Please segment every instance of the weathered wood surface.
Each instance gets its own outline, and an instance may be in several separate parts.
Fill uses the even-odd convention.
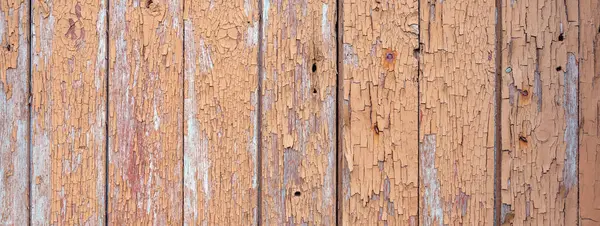
[[[579,213],[580,225],[587,226],[600,224],[600,89],[600,2],[593,0],[579,0],[579,16],[580,20],[579,29],[579,49],[580,57],[576,58],[579,62],[579,124],[580,124],[578,165],[579,172],[578,176],[579,180]]]
[[[28,224],[28,146],[29,141],[28,130],[28,118],[29,113],[28,100],[29,64],[28,57],[29,17],[28,13],[29,1],[21,0],[9,0],[0,2],[0,224],[14,225],[23,225]]]
[[[256,225],[258,218],[258,133],[258,38],[259,20],[258,1],[247,0],[243,1],[211,1],[185,0],[185,39],[185,141],[184,171],[185,197],[185,225],[234,225],[242,223],[246,225]]]
[[[422,0],[420,6],[421,20],[420,41],[423,47],[420,63],[419,93],[420,97],[420,129],[419,133],[420,149],[419,153],[420,177],[420,225],[460,225],[489,225],[493,224],[494,184],[494,145],[495,129],[494,125],[495,105],[495,19],[495,2],[491,0],[471,1],[467,0],[449,1]]]
[[[578,188],[577,183],[578,115],[578,43],[579,39],[577,1],[508,1],[503,1],[503,33],[502,66],[503,70],[502,99],[502,162],[501,166],[502,174],[501,183],[502,195],[501,220],[502,224],[527,225],[550,225],[554,224],[577,225]]]
[[[264,0],[262,4],[262,46],[261,59],[263,63],[261,85],[261,125],[262,183],[261,192],[262,198],[261,223],[267,225],[312,223],[313,224],[332,224],[336,221],[335,210],[335,178],[336,126],[335,122],[336,86],[336,38],[335,34],[336,2],[332,0],[318,1],[274,1]]]
[[[106,107],[106,1],[34,1],[32,7],[32,59],[31,78],[32,92],[31,153],[32,157],[31,200],[31,224],[38,225],[51,223],[59,225],[104,224],[105,205]]]
[[[340,165],[342,185],[341,215],[343,225],[418,225],[418,214],[418,104],[418,38],[419,28],[418,1],[409,0],[400,2],[371,0],[366,1],[343,1],[343,45],[337,48],[343,48],[343,78],[343,89],[340,112],[341,118],[340,154],[342,161]]]
[[[109,168],[108,183],[109,195],[108,220],[110,224],[118,224],[129,225],[135,222],[139,224],[168,225],[182,224],[183,218],[183,99],[183,0],[138,1],[130,0],[115,0],[110,2],[109,16],[110,20],[109,62],[110,72],[109,76],[108,163]]]
[[[366,0],[279,1],[263,0],[148,0],[24,1],[0,1],[0,225],[233,225],[237,224],[260,225],[296,224],[339,225],[599,225],[600,219],[600,103],[597,47],[600,36],[600,3],[590,0],[457,0],[414,0],[398,1]]]

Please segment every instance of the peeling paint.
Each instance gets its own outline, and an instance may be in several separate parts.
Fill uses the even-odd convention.
[[[444,225],[443,203],[441,199],[440,187],[438,175],[438,172],[435,161],[436,157],[436,134],[426,134],[424,137],[420,152],[421,174],[424,187],[423,203],[424,209],[423,207],[422,217],[424,225]]]
[[[564,135],[564,140],[566,144],[564,173],[563,171],[564,179],[564,183],[568,193],[572,187],[577,185],[578,181],[577,180],[577,159],[579,148],[579,138],[578,134],[579,130],[579,118],[578,91],[579,73],[575,55],[569,52],[567,60],[566,69],[564,76],[564,104],[566,125]]]

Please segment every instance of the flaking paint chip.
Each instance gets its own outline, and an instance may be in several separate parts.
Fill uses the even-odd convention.
[[[284,148],[289,148],[293,147],[294,140],[293,136],[288,134],[289,135],[285,135],[284,138],[283,143],[284,141]]]

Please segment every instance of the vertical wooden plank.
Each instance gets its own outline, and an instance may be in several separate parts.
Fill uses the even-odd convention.
[[[579,84],[580,122],[581,127],[580,130],[579,146],[580,150],[579,163],[579,191],[580,225],[586,226],[600,224],[600,90],[600,45],[600,2],[593,0],[579,0],[579,6],[580,13],[579,46],[580,60],[579,64],[580,78]]]
[[[28,61],[29,19],[28,13],[29,1],[19,0],[0,1],[0,223],[10,225],[28,225],[28,166],[29,162],[27,149],[29,140],[28,133],[28,75],[29,65]]]
[[[502,122],[503,139],[502,168],[502,200],[501,223],[541,225],[561,224],[570,225],[577,225],[577,193],[578,109],[577,89],[578,83],[578,2],[553,0],[537,1],[506,1],[502,4],[503,22],[503,47]]]
[[[106,123],[106,2],[101,0],[97,1],[33,1],[32,11],[32,128],[32,179],[32,225],[60,224],[76,225],[87,224],[103,224],[105,213],[105,189]]]
[[[263,0],[263,25],[262,59],[264,63],[261,88],[262,186],[261,218],[264,225],[285,224],[335,224],[335,171],[336,131],[335,116],[336,84],[336,41],[335,30],[336,4],[334,0],[316,1],[297,0],[291,1],[275,1]]]
[[[421,40],[424,51],[420,61],[421,75],[419,82],[420,88],[420,198],[420,221],[422,225],[462,224],[469,225],[493,225],[494,187],[494,144],[495,130],[494,126],[495,104],[495,44],[496,40],[495,27],[496,9],[494,0],[470,0],[446,1],[422,0],[420,5],[421,19]]]
[[[185,124],[184,178],[185,184],[185,225],[234,225],[239,224],[256,225],[258,218],[257,200],[258,196],[258,163],[257,158],[258,128],[258,34],[259,24],[258,1],[247,0],[243,1],[211,1],[187,0],[185,7]]]
[[[343,97],[341,105],[342,134],[340,139],[342,160],[341,174],[342,186],[342,225],[416,225],[418,206],[418,90],[418,39],[419,25],[417,0],[401,1],[357,0],[343,0],[343,7],[343,57]]]
[[[109,223],[119,225],[141,224],[166,225],[182,224],[183,214],[182,169],[183,113],[183,28],[181,24],[183,7],[182,0],[151,0],[147,1],[127,0],[115,0],[110,2],[109,83]]]

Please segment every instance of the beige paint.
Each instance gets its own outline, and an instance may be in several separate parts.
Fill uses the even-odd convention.
[[[579,136],[579,146],[580,150],[579,161],[579,198],[580,224],[584,226],[596,225],[600,224],[600,89],[600,42],[600,2],[593,0],[580,0],[579,49],[580,54],[579,69],[580,74],[579,89],[580,131]]]
[[[335,50],[336,43],[335,28],[336,9],[335,1],[278,1],[262,0],[262,48],[261,59],[263,63],[261,99],[261,152],[262,156],[261,219],[263,225],[296,224],[309,223],[316,224],[333,224],[335,220],[335,136],[336,63]]]
[[[0,2],[0,220],[1,224],[7,224],[24,225],[28,224],[28,152],[27,147],[29,142],[28,131],[28,67],[28,45],[29,23],[28,14],[29,2],[21,0],[5,0]]]
[[[77,2],[73,1],[33,1],[32,72],[32,120],[31,124],[32,185],[32,224],[36,225],[49,223],[59,225],[103,224],[105,212],[105,160],[106,79],[106,2],[102,1]]]
[[[577,65],[578,45],[578,5],[576,1],[508,1],[503,1],[503,44],[502,125],[503,139],[501,191],[502,195],[501,223],[517,225],[549,225],[554,224],[577,225],[577,158],[578,140],[577,89],[578,69]]]
[[[109,195],[108,220],[110,224],[170,225],[181,224],[183,215],[182,167],[183,163],[183,30],[182,18],[183,1],[153,0],[148,1],[114,0],[110,2],[109,78]]]
[[[420,207],[420,225],[460,225],[491,225],[493,221],[494,187],[494,168],[495,60],[495,2],[491,0],[472,1],[468,0],[451,1],[447,0],[422,0],[420,6],[422,54],[420,58],[420,137],[421,148]]]
[[[258,163],[257,159],[258,143],[258,39],[259,20],[258,1],[247,0],[243,1],[210,1],[186,0],[184,21],[185,27],[185,107],[184,194],[184,222],[188,225],[256,225],[258,218]]]
[[[418,225],[418,214],[418,107],[417,103],[418,87],[417,79],[418,75],[418,1],[408,1],[394,2],[369,0],[365,1],[345,0],[343,4],[343,45],[337,48],[342,48],[343,72],[343,92],[340,99],[341,133],[340,140],[342,161],[340,165],[342,185],[340,216],[342,225]]]

